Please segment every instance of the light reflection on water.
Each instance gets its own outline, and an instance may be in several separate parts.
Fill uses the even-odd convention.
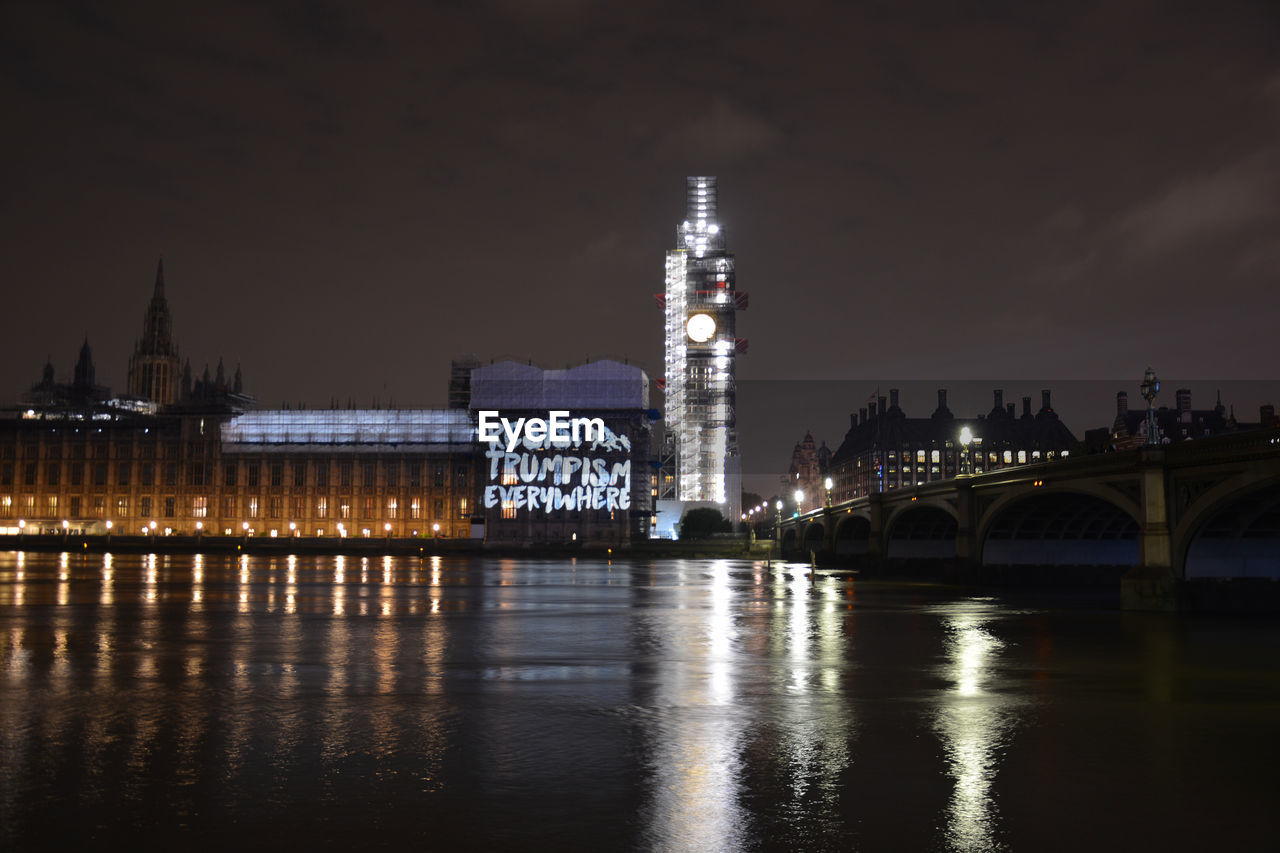
[[[607,562],[327,556],[9,554],[0,553],[0,841],[6,849],[126,840],[165,844],[353,846],[368,836],[485,849],[1079,849],[1092,839],[1097,819],[1116,844],[1161,841],[1174,846],[1222,840],[1222,825],[1203,834],[1170,804],[1192,797],[1210,814],[1232,814],[1226,825],[1236,848],[1264,834],[1275,794],[1272,709],[1280,702],[1280,633],[1271,622],[1211,623],[1076,609],[1013,608],[998,599],[853,582],[798,566],[729,561]],[[1115,801],[1147,816],[1141,823],[1096,817],[1096,803]]]
[[[999,835],[999,809],[991,791],[999,769],[1001,752],[1008,746],[1008,735],[1016,720],[1016,706],[1022,702],[990,689],[999,672],[999,654],[1005,645],[988,626],[1007,610],[989,599],[955,603],[939,612],[946,630],[942,676],[952,682],[953,689],[938,697],[935,720],[955,786],[944,818],[949,848],[961,851],[1003,850],[1004,846]]]

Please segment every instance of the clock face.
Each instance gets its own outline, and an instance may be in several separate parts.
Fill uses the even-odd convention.
[[[687,332],[690,339],[695,342],[702,343],[710,340],[715,333],[716,329],[715,321],[710,315],[702,313],[691,316],[687,323]]]

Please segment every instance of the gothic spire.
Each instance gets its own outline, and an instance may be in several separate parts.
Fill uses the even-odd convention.
[[[158,261],[158,264],[153,296],[153,302],[158,301],[162,303],[165,301],[163,267],[163,256],[161,255]]]

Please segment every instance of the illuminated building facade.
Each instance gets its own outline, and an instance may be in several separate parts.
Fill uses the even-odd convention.
[[[525,441],[509,452],[505,446],[483,446],[479,451],[482,483],[479,497],[484,513],[486,542],[492,543],[621,545],[650,536],[657,476],[650,464],[649,378],[640,368],[608,359],[559,370],[547,370],[521,362],[505,361],[471,370],[468,401],[472,412],[495,411],[512,420],[547,417],[551,411],[564,411],[575,417],[600,420],[606,430],[599,440],[585,438],[577,442]]]
[[[473,426],[467,412],[331,410],[143,414],[101,407],[83,412],[26,410],[0,420],[0,533],[18,534],[20,520],[28,532],[61,532],[64,519],[72,532],[105,533],[138,534],[155,522],[155,535],[350,536],[469,536],[475,480]]]
[[[1049,390],[1042,391],[1042,408],[1032,414],[1030,397],[1023,397],[1020,417],[1012,403],[1004,405],[1002,391],[994,390],[992,411],[973,419],[957,419],[948,408],[946,390],[938,390],[938,408],[927,418],[908,418],[899,404],[899,391],[893,388],[887,400],[883,395],[851,417],[850,429],[829,462],[833,483],[832,500],[839,501],[948,478],[964,473],[978,473],[1069,456],[1080,445],[1052,407]],[[818,507],[825,495],[805,493],[804,509]],[[961,444],[960,436],[967,427],[971,441],[967,448]]]
[[[696,176],[687,178],[687,214],[676,230],[676,247],[666,254],[665,291],[657,298],[664,311],[665,359],[664,440],[659,495],[663,502],[702,503],[718,506],[727,518],[738,518],[740,498],[740,465],[735,414],[736,356],[746,349],[746,340],[736,336],[736,312],[747,307],[747,294],[735,290],[735,257],[726,251],[724,235],[718,217],[716,177]]]
[[[114,400],[83,406],[26,406],[0,414],[0,534],[50,533],[142,535],[481,539],[496,545],[571,543],[620,545],[649,535],[656,478],[650,465],[648,379],[640,369],[615,362],[595,362],[560,371],[506,362],[475,369],[469,383],[470,409],[408,410],[305,410],[238,411],[221,398],[202,408],[193,401],[157,411],[129,409]],[[561,483],[559,465],[531,471],[531,459],[556,455],[520,452],[490,460],[476,436],[476,408],[492,408],[509,417],[546,416],[553,408],[603,420],[609,435],[558,454],[572,460]],[[489,486],[495,487],[493,507],[481,503]],[[561,504],[546,510],[553,488]]]

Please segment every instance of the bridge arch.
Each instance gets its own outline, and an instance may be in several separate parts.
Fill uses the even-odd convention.
[[[1136,566],[1139,561],[1139,516],[1137,506],[1117,493],[1100,496],[1097,489],[1021,489],[992,504],[979,523],[977,544],[983,565],[1023,565]]]
[[[954,510],[945,504],[937,502],[915,502],[891,515],[888,522],[885,540],[886,544],[886,557],[890,559],[928,559],[951,558],[956,556],[956,539],[958,524]]]
[[[863,515],[847,514],[835,521],[834,536],[834,551],[839,556],[847,556],[865,554],[870,551],[870,541],[871,527],[870,520]]]
[[[1175,534],[1175,553],[1181,564],[1176,568],[1184,578],[1280,578],[1280,478],[1272,474],[1243,472],[1208,491],[1191,505],[1192,511],[1185,514]]]
[[[821,552],[825,550],[825,541],[826,531],[822,522],[816,519],[809,522],[803,529],[802,549],[806,554],[810,551]]]

